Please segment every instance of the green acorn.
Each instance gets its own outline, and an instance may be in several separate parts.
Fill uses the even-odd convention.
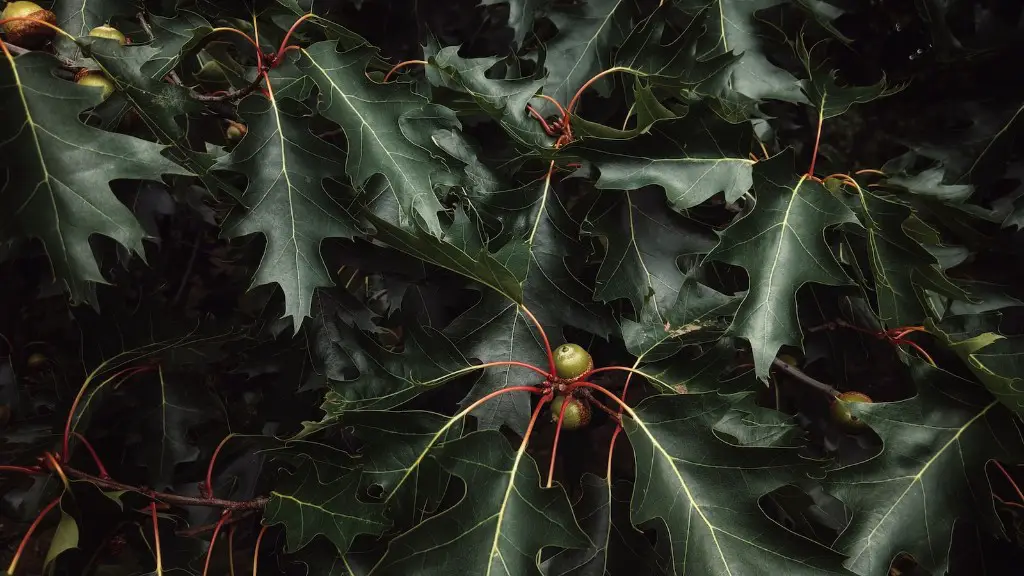
[[[551,421],[557,423],[563,406],[567,398],[569,403],[566,407],[562,422],[563,429],[574,430],[586,426],[591,421],[591,411],[588,404],[570,395],[559,395],[552,400],[550,405]]]
[[[867,428],[867,424],[852,414],[849,408],[844,403],[854,402],[873,403],[873,400],[868,396],[860,392],[852,391],[842,393],[834,399],[830,407],[831,416],[834,421],[847,430],[852,431],[859,431]]]
[[[553,351],[556,375],[560,378],[571,381],[576,379],[593,369],[593,361],[591,355],[579,345],[575,344],[563,344]]]

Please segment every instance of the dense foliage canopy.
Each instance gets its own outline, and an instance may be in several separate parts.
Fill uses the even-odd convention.
[[[45,0],[5,5],[0,74],[0,559],[11,575],[231,574],[546,576],[1020,574],[1024,536],[1024,151],[1018,138],[1023,108],[1024,5],[1016,0],[414,0]]]

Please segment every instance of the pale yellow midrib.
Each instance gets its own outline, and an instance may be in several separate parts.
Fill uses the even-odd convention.
[[[294,209],[293,188],[288,172],[286,152],[286,141],[283,134],[283,129],[280,118],[280,114],[273,93],[272,89],[269,89],[270,82],[268,76],[268,93],[273,110],[279,138],[282,170],[282,175],[285,180],[287,188],[287,194],[290,216],[291,239],[294,249],[294,265],[297,288],[301,293],[302,282],[299,267],[299,247],[297,241],[296,221]]]
[[[365,127],[387,156],[390,162],[401,175],[403,179],[407,184],[413,182],[395,159],[390,150],[380,139],[376,132],[360,113],[358,109],[354,106],[347,96],[333,80],[329,75],[305,49],[302,51],[330,84],[333,91],[337,92],[344,100],[346,104],[358,118],[361,124]],[[401,204],[398,209],[402,210]]]
[[[804,174],[793,189],[789,204],[787,206],[783,220],[780,225],[780,233],[776,252],[771,266],[767,283],[767,293],[764,299],[765,303],[770,302],[772,291],[774,273],[777,267],[785,237],[791,210],[796,201],[800,188],[808,176]],[[768,337],[767,330],[765,330],[762,337],[762,347],[767,348],[767,341]]]
[[[857,554],[850,559],[848,563],[852,566],[858,560],[869,547],[871,540],[878,529],[911,489],[921,478],[934,461],[948,449],[950,445],[957,441],[964,431],[968,428],[976,421],[983,416],[992,408],[998,404],[998,400],[992,402],[962,426],[953,437],[940,448],[933,457],[928,460],[918,473],[913,476],[911,481],[906,488],[894,502],[878,522],[864,540],[865,544]]]
[[[65,260],[67,260],[67,250],[60,224],[60,215],[54,192],[50,184],[50,177],[44,157],[36,128],[22,85],[16,64],[13,57],[5,51],[18,91],[26,116],[26,120],[31,130],[34,145],[45,180],[45,185],[49,190],[55,221],[54,229],[60,239],[61,245]],[[51,271],[53,267],[51,262]]]

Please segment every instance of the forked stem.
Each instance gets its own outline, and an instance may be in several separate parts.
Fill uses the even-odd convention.
[[[262,51],[257,41],[243,31],[229,27],[218,27],[212,29],[210,33],[211,34],[219,32],[230,32],[241,36],[250,44],[255,48],[257,59],[257,66],[259,70],[263,69]]]
[[[307,13],[296,20],[287,32],[279,47],[279,48],[275,56],[275,62],[278,61],[285,52],[288,46],[288,43],[292,35],[302,22],[310,18],[316,16],[312,13]]]
[[[919,352],[923,357],[931,366],[936,367],[936,364],[933,359],[928,352],[924,350],[921,346],[914,342],[909,340],[901,339],[896,339],[897,344],[905,344],[913,348]]]
[[[571,140],[571,129],[570,127],[571,117],[584,91],[601,78],[610,74],[621,72],[629,73],[635,75],[642,75],[638,71],[626,67],[616,66],[603,71],[595,75],[581,86],[577,91],[566,107],[564,120],[566,136]]]
[[[1021,489],[1008,472],[1002,465],[999,461],[994,460],[992,461],[995,465],[1001,472],[1010,484],[1014,490],[1019,499],[1024,503],[1024,493],[1022,493]]]
[[[64,430],[63,437],[61,458],[66,463],[70,455],[69,446],[73,419],[80,403],[94,376],[89,376],[84,382],[75,398],[69,411]],[[99,384],[101,388],[105,386],[123,375],[125,379],[139,373],[150,371],[151,367],[145,367],[127,368],[119,371]]]
[[[42,509],[28,529],[21,541],[6,572],[7,576],[13,576],[20,558],[24,551],[31,537],[40,524],[44,517],[55,507],[60,503],[61,497],[59,496]]]

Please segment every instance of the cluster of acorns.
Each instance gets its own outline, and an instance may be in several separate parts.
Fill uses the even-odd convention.
[[[7,40],[13,44],[27,48],[37,48],[42,46],[54,36],[56,30],[42,22],[52,25],[56,24],[56,16],[52,11],[44,9],[30,1],[16,1],[8,3],[0,16],[0,19],[25,18],[27,20],[13,20],[2,25]],[[102,73],[94,70],[82,69],[75,75],[75,81],[81,85],[101,88],[103,100],[110,96],[114,90],[114,84]],[[107,25],[102,25],[91,30],[88,36],[110,39],[124,45],[128,42],[126,36],[114,27]]]
[[[563,380],[570,382],[577,380],[584,374],[593,369],[593,361],[591,355],[578,344],[563,344],[553,351],[556,375]],[[557,422],[561,413],[563,406],[567,403],[562,421],[562,427],[569,430],[573,430],[586,426],[591,421],[591,410],[589,404],[570,394],[555,396],[550,405],[550,413],[553,422]]]

